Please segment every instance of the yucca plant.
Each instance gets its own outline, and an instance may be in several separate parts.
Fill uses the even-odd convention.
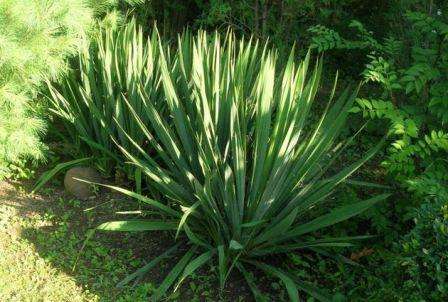
[[[119,147],[131,163],[140,168],[150,181],[149,186],[163,198],[158,200],[118,187],[108,186],[153,207],[151,219],[106,222],[96,228],[105,231],[135,231],[172,230],[178,243],[119,284],[125,284],[149,270],[169,255],[186,246],[186,251],[155,292],[154,301],[162,298],[170,288],[176,289],[183,280],[207,263],[217,263],[220,283],[223,287],[231,271],[238,270],[245,277],[257,300],[262,298],[250,271],[256,269],[279,278],[285,285],[291,301],[298,301],[299,289],[321,300],[327,300],[325,293],[280,269],[269,264],[269,256],[309,249],[317,252],[326,247],[345,247],[366,236],[328,238],[321,230],[362,212],[387,196],[380,195],[358,203],[335,208],[330,197],[336,186],[343,182],[376,152],[376,147],[355,163],[346,164],[335,174],[333,164],[345,148],[335,144],[357,93],[347,88],[335,98],[336,80],[327,106],[318,122],[310,122],[311,108],[319,88],[323,64],[319,59],[313,68],[309,68],[310,54],[302,62],[296,62],[293,50],[285,66],[276,69],[277,57],[275,51],[254,41],[236,40],[231,32],[222,39],[218,33],[210,36],[200,31],[195,38],[187,33],[180,37],[172,60],[167,59],[169,50],[159,42],[159,67],[166,113],[160,113],[145,86],[139,86],[138,92],[144,103],[142,107],[135,107],[131,100],[125,102],[150,145],[151,155],[140,144],[141,138],[122,128],[120,120],[116,118],[116,124],[129,141]]]
[[[132,20],[120,29],[108,28],[101,31],[91,45],[83,50],[79,56],[79,64],[61,84],[49,85],[51,96],[52,110],[62,121],[69,135],[70,142],[78,147],[78,155],[93,155],[97,158],[107,159],[99,162],[101,167],[108,172],[114,165],[119,164],[123,161],[117,148],[111,138],[115,137],[123,147],[129,147],[128,141],[118,129],[122,127],[138,144],[143,144],[145,138],[124,102],[124,98],[131,104],[133,109],[141,116],[143,103],[140,98],[137,87],[142,88],[155,106],[161,102],[156,101],[160,96],[159,81],[160,77],[157,62],[159,58],[159,50],[155,31],[152,38],[147,39],[143,37],[142,28],[136,25],[135,20]]]

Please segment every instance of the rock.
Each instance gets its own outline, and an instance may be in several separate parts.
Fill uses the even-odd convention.
[[[64,181],[64,185],[66,192],[71,194],[80,199],[86,199],[94,195],[94,193],[90,184],[76,180],[76,178],[92,182],[101,182],[101,177],[99,173],[94,169],[89,167],[85,167],[79,166],[80,167],[75,167],[68,170],[65,176]]]

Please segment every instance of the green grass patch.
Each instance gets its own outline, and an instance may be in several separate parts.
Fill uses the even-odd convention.
[[[0,185],[0,301],[147,301],[164,275],[171,267],[171,258],[138,282],[119,289],[115,287],[119,281],[154,258],[166,248],[165,244],[172,241],[164,233],[136,234],[96,234],[80,252],[88,230],[100,222],[94,219],[98,216],[104,220],[124,208],[136,207],[134,213],[139,213],[138,205],[108,194],[101,194],[96,200],[82,201],[71,199],[56,189],[47,189],[40,195],[28,195],[24,189],[2,181]],[[220,295],[230,298],[234,301],[247,301],[248,290],[238,284],[238,279],[228,285],[225,293],[219,293],[216,278],[212,271],[204,270],[169,297],[168,301],[191,301],[226,301]],[[90,211],[83,211],[98,203],[100,206]],[[130,212],[121,212],[124,218]]]

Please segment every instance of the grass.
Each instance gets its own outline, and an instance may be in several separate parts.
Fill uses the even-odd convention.
[[[84,241],[87,230],[99,224],[95,217],[105,219],[121,209],[135,207],[135,202],[120,199],[113,195],[102,193],[96,200],[82,201],[71,199],[60,190],[51,188],[46,190],[41,194],[26,194],[30,190],[19,183],[0,182],[0,301],[147,301],[170,267],[172,260],[152,272],[142,282],[120,289],[114,287],[118,282],[164,250],[167,239],[165,233],[136,234],[96,234],[94,240],[89,241],[81,254],[79,252]],[[219,293],[217,281],[213,272],[204,269],[201,273],[195,274],[191,280],[168,298],[168,301],[226,301],[221,295],[232,301],[251,301],[249,290],[241,285],[242,281],[234,278],[227,287],[224,293]],[[83,211],[98,203],[99,197],[101,206],[95,209],[96,215],[91,211]],[[74,271],[73,266],[80,255]]]
[[[49,260],[39,254],[38,249],[30,240],[23,236],[22,232],[31,228],[39,228],[53,225],[48,216],[25,207],[41,200],[26,197],[19,193],[10,185],[2,183],[0,191],[0,224],[1,228],[0,235],[0,301],[41,301],[45,298],[49,301],[99,301],[98,296],[77,284],[75,279],[67,274],[54,268]],[[49,241],[54,242],[57,236]]]

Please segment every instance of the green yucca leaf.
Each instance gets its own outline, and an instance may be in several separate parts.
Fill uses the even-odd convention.
[[[298,290],[296,282],[281,270],[272,266],[256,261],[250,261],[249,263],[253,264],[254,265],[267,273],[272,275],[280,279],[284,284],[287,290],[290,300],[290,301],[294,302],[298,302],[299,301]]]
[[[164,213],[176,217],[180,217],[181,213],[155,200],[142,195],[132,191],[127,190],[123,188],[115,186],[103,184],[91,182],[88,182],[89,183],[105,187],[119,192],[132,198],[134,198],[150,206],[154,207],[158,209]],[[85,182],[87,181],[82,180],[82,179],[74,178],[80,181]]]
[[[257,283],[255,279],[247,269],[241,264],[237,264],[237,266],[238,270],[242,273],[248,284],[253,294],[256,301],[257,302],[266,302],[268,301],[266,297],[264,297],[259,289],[256,284]]]
[[[140,231],[169,230],[175,230],[178,224],[174,221],[167,221],[145,220],[127,220],[125,221],[114,221],[106,222],[96,227],[97,230],[104,231],[109,231],[130,232]]]
[[[215,252],[214,250],[210,250],[210,251],[205,252],[190,262],[185,268],[177,284],[174,289],[174,290],[178,290],[177,289],[180,285],[188,276],[192,274],[203,265],[207,263],[212,257]]]
[[[34,193],[41,189],[43,186],[59,172],[79,164],[82,163],[92,160],[91,156],[86,158],[83,158],[70,161],[58,164],[52,169],[48,171],[47,171],[40,176],[33,189],[31,193]]]
[[[176,234],[176,238],[178,237],[179,233],[182,229],[189,215],[193,213],[195,210],[200,204],[201,203],[197,202],[190,207],[181,207],[184,214],[183,214],[181,219],[180,219]]]
[[[114,153],[105,147],[105,146],[95,142],[90,139],[89,138],[80,136],[79,138],[85,142],[91,147],[94,149],[97,149],[103,152],[109,157],[117,161],[119,161],[120,160],[118,156]]]
[[[196,252],[196,247],[191,247],[184,255],[179,261],[165,278],[162,282],[161,284],[156,290],[152,298],[153,301],[157,301],[161,299],[163,296],[184,270],[188,264],[190,260],[194,255],[195,250]]]
[[[226,278],[226,270],[227,272],[226,265],[226,254],[225,249],[223,245],[221,245],[217,247],[218,255],[218,269],[220,285],[220,289],[223,289],[225,284]]]
[[[183,226],[183,230],[184,230],[187,237],[193,244],[204,247],[207,249],[213,248],[212,247],[202,236],[198,236],[198,234],[194,233],[190,228],[186,222]]]
[[[312,240],[306,241],[304,242],[288,244],[283,246],[281,245],[275,245],[275,247],[266,247],[260,246],[251,253],[254,255],[259,256],[276,254],[289,252],[295,250],[320,247],[348,247],[354,245],[354,241],[366,239],[375,237],[373,236],[354,236],[350,237],[344,237],[328,238]]]
[[[151,260],[151,261],[141,268],[133,273],[129,275],[117,284],[116,288],[121,288],[123,287],[135,279],[140,278],[158,264],[163,260],[170,257],[174,251],[175,252],[178,249],[181,244],[182,243],[177,243],[177,244],[168,249],[163,253],[159,256]]]
[[[381,194],[370,199],[341,207],[332,211],[331,213],[321,216],[307,223],[303,224],[291,229],[288,233],[282,235],[274,241],[280,241],[289,238],[297,237],[301,235],[309,233],[345,220],[350,218],[361,213],[372,206],[380,201],[385,199],[391,195],[389,194]]]

